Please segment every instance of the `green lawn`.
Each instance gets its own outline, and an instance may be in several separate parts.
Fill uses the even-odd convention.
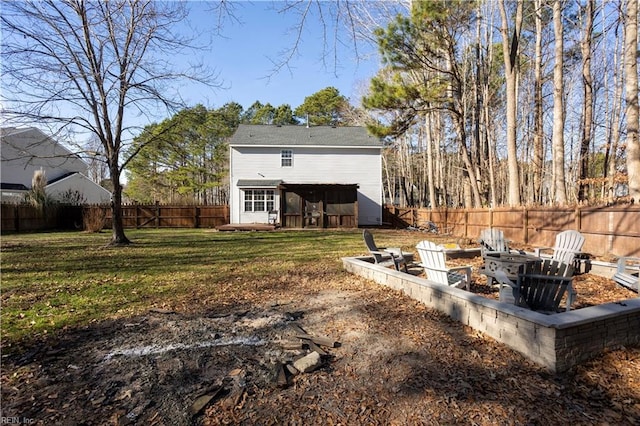
[[[176,230],[129,230],[126,235],[135,243],[127,247],[107,247],[111,233],[46,233],[2,236],[2,341],[5,348],[25,339],[37,338],[71,327],[111,318],[135,315],[151,308],[186,310],[205,309],[215,303],[230,304],[256,297],[275,283],[282,281],[284,276],[311,279],[344,274],[340,257],[366,253],[360,230],[255,232],[216,232],[209,230],[180,229]],[[408,239],[406,232],[374,231],[378,242],[410,249],[422,235],[418,233]]]

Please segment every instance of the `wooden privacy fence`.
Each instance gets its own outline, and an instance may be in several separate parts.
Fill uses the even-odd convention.
[[[21,232],[38,231],[54,229],[82,229],[83,225],[82,206],[58,205],[54,205],[43,211],[27,204],[8,204],[3,203],[1,206],[1,232]]]
[[[586,207],[574,208],[542,207],[499,208],[495,209],[429,209],[385,207],[383,214],[383,220],[395,227],[401,228],[433,222],[441,229],[450,229],[454,236],[476,240],[483,229],[494,226],[503,230],[506,238],[514,242],[541,247],[552,247],[558,232],[571,229],[581,232],[585,237],[584,252],[599,256],[610,254],[617,256],[640,256],[640,206],[618,206]]]
[[[204,206],[196,205],[181,206],[156,204],[154,205],[134,205],[122,205],[123,217],[123,224],[125,228],[213,228],[223,225],[230,223],[229,210],[229,205]],[[109,206],[101,207],[106,209],[106,221],[105,226],[110,228],[112,226],[111,219],[111,209]]]
[[[71,206],[60,205],[48,211],[40,211],[30,205],[14,204],[1,204],[2,232],[16,232],[39,231],[55,229],[76,229],[81,230],[85,228],[87,217],[100,217],[104,219],[103,228],[111,228],[111,205]],[[229,223],[229,209],[228,205],[214,206],[203,206],[133,205],[122,205],[124,228],[212,228]],[[87,214],[91,210],[98,210],[100,214]]]
[[[503,230],[506,238],[514,242],[540,247],[552,247],[558,232],[569,229],[579,230],[585,237],[584,252],[599,256],[610,254],[617,256],[640,256],[640,206],[616,206],[570,208],[540,207],[483,209],[439,209],[433,210],[387,206],[383,208],[383,221],[397,228],[405,228],[411,225],[433,222],[442,229],[449,228],[454,236],[476,240],[483,228],[496,227]],[[125,228],[213,228],[230,223],[229,206],[165,205],[122,205]],[[59,206],[43,214],[29,205],[2,204],[2,232],[34,231],[52,229],[83,229],[83,219],[88,209],[102,209],[105,219],[104,227],[111,228],[111,206]]]

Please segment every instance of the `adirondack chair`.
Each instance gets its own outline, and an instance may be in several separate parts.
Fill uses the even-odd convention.
[[[491,256],[500,253],[510,253],[511,251],[508,244],[510,242],[504,238],[504,234],[502,230],[497,228],[488,228],[483,230],[480,234],[478,241],[481,247],[481,255],[483,259],[483,265],[479,270],[480,273],[486,275],[488,280],[488,285],[493,285],[496,280],[494,276],[493,278],[494,273],[488,265],[492,262],[487,262],[487,255]]]
[[[420,266],[424,268],[426,274],[428,279],[437,283],[449,286],[454,286],[460,288],[465,287],[469,292],[471,280],[471,266],[464,266],[447,268],[445,260],[445,248],[430,241],[424,240],[417,244],[416,248],[421,260]]]
[[[478,241],[481,246],[481,254],[483,258],[487,252],[509,252],[510,250],[508,246],[508,240],[505,240],[503,231],[497,228],[487,228],[482,231],[479,237]]]
[[[618,259],[617,266],[617,270],[612,279],[618,284],[635,291],[635,292],[639,292],[640,276],[640,258],[632,257],[622,257]]]
[[[500,284],[500,301],[514,303],[515,305],[547,313],[554,313],[558,311],[561,302],[566,292],[566,311],[569,311],[576,296],[572,286],[573,267],[565,263],[546,258],[543,262],[534,264],[526,265],[524,272],[519,274],[515,284],[501,271],[496,272],[496,278]]]
[[[403,271],[408,273],[407,266],[407,262],[412,262],[413,258],[413,254],[404,252],[399,248],[393,248],[377,247],[373,236],[369,230],[365,229],[363,232],[363,238],[366,246],[373,257],[376,264],[380,264],[382,266],[389,266],[393,265],[396,270],[400,271],[402,267]]]
[[[553,248],[553,252],[552,259],[574,266],[575,256],[580,253],[585,240],[583,236],[578,231],[572,230],[568,230],[559,233],[556,235],[555,244]],[[535,248],[534,252],[536,256],[540,256],[542,252],[550,248]]]

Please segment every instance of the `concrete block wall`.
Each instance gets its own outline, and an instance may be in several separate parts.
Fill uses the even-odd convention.
[[[400,291],[432,308],[444,313],[452,318],[485,334],[521,353],[528,358],[552,371],[563,371],[582,361],[597,355],[607,349],[627,345],[640,345],[640,298],[629,299],[621,303],[614,303],[551,315],[547,315],[490,299],[456,288],[445,286],[408,274],[374,264],[370,258],[343,258],[343,266],[347,271]]]

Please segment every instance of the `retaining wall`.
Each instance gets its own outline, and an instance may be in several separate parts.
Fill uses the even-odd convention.
[[[343,258],[343,266],[347,271],[400,291],[432,308],[436,309],[514,349],[533,361],[555,372],[565,371],[580,362],[598,355],[607,349],[640,345],[640,297],[632,298],[619,302],[600,305],[551,315],[547,315],[481,296],[457,288],[445,286],[408,274],[373,264],[371,258],[359,257]]]

